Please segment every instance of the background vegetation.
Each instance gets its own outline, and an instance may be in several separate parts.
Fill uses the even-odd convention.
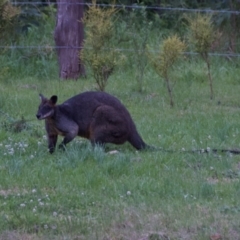
[[[122,35],[118,45],[127,60],[110,76],[106,90],[120,99],[130,111],[143,138],[148,144],[160,147],[164,151],[154,151],[138,152],[128,144],[119,146],[109,145],[105,149],[97,148],[93,149],[86,140],[78,138],[68,145],[65,153],[58,151],[51,156],[47,151],[44,123],[36,120],[35,116],[39,102],[38,92],[48,96],[59,95],[59,103],[80,92],[95,89],[95,82],[89,73],[87,78],[76,81],[59,81],[58,76],[58,69],[55,52],[52,47],[55,12],[54,7],[41,12],[38,23],[27,21],[27,31],[20,31],[17,40],[7,41],[12,48],[5,48],[0,57],[0,153],[0,239],[137,239],[231,239],[240,239],[240,184],[240,157],[229,154],[192,154],[183,150],[214,148],[240,148],[239,106],[240,76],[239,58],[229,55],[225,57],[211,56],[211,71],[214,83],[214,100],[209,100],[209,87],[206,75],[207,67],[198,55],[184,55],[181,61],[171,69],[171,79],[176,79],[174,87],[175,108],[170,108],[164,80],[157,75],[147,60],[144,70],[143,87],[140,92],[136,75],[138,69],[134,52],[133,41],[129,41],[131,21],[124,11],[120,13],[115,29]],[[154,50],[166,37],[178,33],[185,41],[186,27],[184,20],[175,24],[183,24],[176,31],[173,21],[150,14],[148,21],[152,22],[148,43]],[[230,52],[226,21],[221,36],[211,49],[212,52]],[[239,38],[237,36],[234,53],[239,53]],[[171,18],[181,19],[179,12],[175,15],[171,12]],[[118,150],[117,154],[111,154],[113,150]]]

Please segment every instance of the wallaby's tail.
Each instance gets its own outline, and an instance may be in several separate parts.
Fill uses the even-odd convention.
[[[128,141],[132,144],[132,146],[136,148],[138,150],[140,150],[148,148],[149,146],[146,144],[136,130],[134,133],[132,133]]]

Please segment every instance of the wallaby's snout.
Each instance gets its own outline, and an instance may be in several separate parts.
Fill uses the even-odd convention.
[[[41,115],[40,114],[36,114],[36,117],[39,121],[41,117]]]
[[[41,109],[39,109],[36,115],[36,117],[39,121],[40,120],[44,119],[44,115],[45,115],[43,110]]]
[[[41,113],[37,113],[36,116],[37,119],[40,120],[44,119],[44,117]]]

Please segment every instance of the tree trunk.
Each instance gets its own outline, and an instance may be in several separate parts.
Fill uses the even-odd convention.
[[[82,24],[81,19],[83,18],[84,6],[84,0],[57,0],[57,6],[58,4],[57,13],[57,18],[54,36],[57,51],[59,67],[59,74],[60,78],[65,79],[76,79],[80,76],[85,76],[85,69],[83,65],[80,60],[79,55],[80,48],[83,44],[84,32],[83,22]]]

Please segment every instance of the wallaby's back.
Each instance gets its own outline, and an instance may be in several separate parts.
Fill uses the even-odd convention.
[[[92,119],[94,113],[99,106],[107,105],[115,109],[128,123],[128,127],[133,130],[135,129],[135,125],[129,113],[123,104],[115,97],[107,93],[103,92],[99,92],[89,91],[90,92],[85,92],[75,96],[67,100],[59,106],[60,110],[66,114],[77,123],[78,123],[80,127],[80,131],[87,131],[90,123]]]

